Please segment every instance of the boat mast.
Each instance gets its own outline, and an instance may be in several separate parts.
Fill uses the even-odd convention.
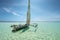
[[[30,0],[28,0],[28,6],[27,17],[26,24],[30,25]]]

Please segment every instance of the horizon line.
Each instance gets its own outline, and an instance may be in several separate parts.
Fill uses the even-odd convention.
[[[30,21],[33,22],[60,22],[58,21]],[[1,22],[27,22],[25,21],[0,21]]]

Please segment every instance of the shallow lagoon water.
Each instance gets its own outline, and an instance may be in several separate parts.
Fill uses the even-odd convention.
[[[20,24],[24,24],[26,22],[0,22],[0,40],[60,40],[60,22],[33,22],[30,24],[35,23],[39,24],[38,25],[37,31],[35,33],[34,30],[35,28],[31,26],[29,26],[29,29],[22,33],[21,31],[23,30],[21,30],[15,33],[11,32],[11,27],[9,27],[13,24],[18,24],[16,25]]]

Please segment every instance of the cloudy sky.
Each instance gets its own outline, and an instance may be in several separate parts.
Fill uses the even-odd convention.
[[[30,6],[31,10],[31,21],[60,21],[60,0],[30,0],[31,2],[31,8]],[[28,0],[0,0],[0,21],[26,21],[26,17],[28,4]]]

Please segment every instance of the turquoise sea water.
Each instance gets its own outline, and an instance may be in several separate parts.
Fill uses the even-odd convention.
[[[36,32],[34,32],[34,29],[36,28],[29,26],[29,29],[22,33],[21,34],[21,30],[15,33],[12,33],[11,31],[11,27],[9,27],[13,24],[18,24],[16,25],[20,24],[24,24],[26,22],[0,22],[0,40],[60,40],[60,22],[33,22],[30,24],[35,23],[39,24],[38,25],[38,28]]]

